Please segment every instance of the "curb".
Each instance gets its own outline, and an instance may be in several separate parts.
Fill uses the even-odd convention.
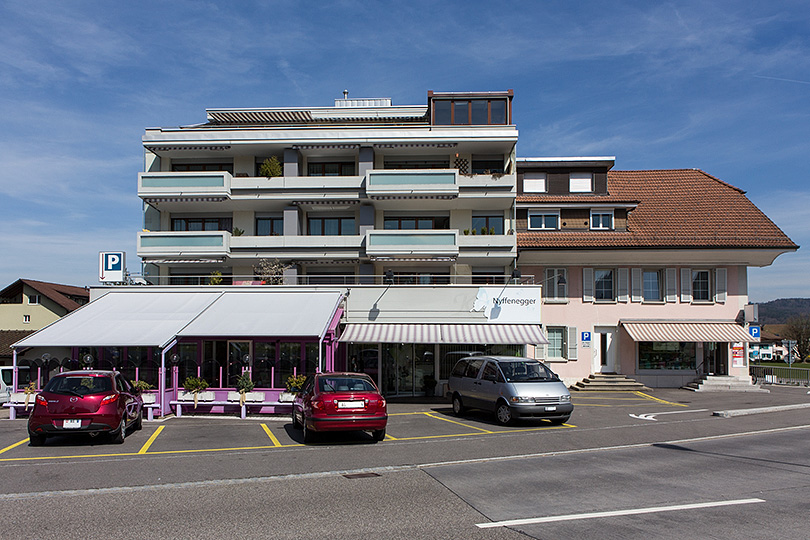
[[[711,414],[714,416],[719,416],[725,418],[748,415],[772,412],[778,412],[806,408],[810,408],[810,403],[805,403],[803,404],[788,405],[756,408],[720,411],[716,411]]]

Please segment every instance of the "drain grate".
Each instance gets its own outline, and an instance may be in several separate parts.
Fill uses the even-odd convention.
[[[355,479],[366,478],[377,477],[381,476],[380,474],[372,472],[367,472],[369,473],[364,473],[344,474],[343,476],[348,479]]]

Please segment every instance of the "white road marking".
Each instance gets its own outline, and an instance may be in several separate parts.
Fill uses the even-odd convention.
[[[676,505],[609,511],[551,516],[535,518],[509,520],[477,524],[475,525],[480,528],[488,528],[505,527],[586,519],[634,515],[663,512],[709,508],[766,502],[765,500],[757,498],[745,499]]]
[[[698,409],[696,410],[681,410],[664,412],[648,413],[643,413],[638,415],[634,414],[629,414],[629,416],[634,418],[648,420],[657,421],[657,418],[653,418],[658,415],[675,414],[689,413],[700,412],[705,412],[709,409]]]

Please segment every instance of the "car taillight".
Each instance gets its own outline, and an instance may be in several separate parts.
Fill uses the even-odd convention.
[[[320,400],[313,400],[312,399],[311,404],[312,409],[318,410],[322,410],[324,406],[322,401]]]
[[[115,402],[118,398],[118,394],[113,394],[107,396],[102,399],[100,404],[103,405]]]
[[[378,402],[378,406],[381,408],[385,408],[386,404],[386,402],[384,398],[380,398]]]
[[[36,403],[45,407],[47,407],[47,401],[42,395],[38,394],[35,399]]]

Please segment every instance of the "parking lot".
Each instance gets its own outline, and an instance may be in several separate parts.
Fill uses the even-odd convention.
[[[143,432],[130,432],[123,445],[111,444],[102,436],[51,437],[43,447],[28,446],[25,420],[3,421],[0,431],[0,463],[31,460],[51,460],[63,458],[93,458],[119,456],[141,456],[194,453],[199,454],[235,451],[268,450],[303,446],[301,430],[293,429],[288,416],[254,416],[244,420],[231,416],[198,416],[184,414],[183,418],[168,417],[152,422],[145,422]],[[670,414],[674,411],[704,411],[688,405],[641,392],[574,394],[575,413],[569,423],[557,426],[543,420],[520,421],[508,427],[497,424],[491,414],[473,410],[460,417],[453,415],[448,403],[395,402],[389,404],[389,419],[385,445],[414,441],[476,437],[491,438],[512,434],[574,430],[583,422],[588,426],[608,411],[612,413],[625,410],[646,414],[657,412]],[[374,444],[370,435],[360,432],[330,433],[321,435],[314,445],[353,444]]]

